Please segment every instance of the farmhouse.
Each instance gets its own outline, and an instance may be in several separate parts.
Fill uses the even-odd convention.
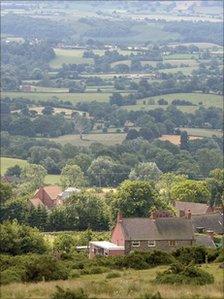
[[[194,233],[190,219],[173,217],[159,218],[154,219],[146,218],[123,218],[121,214],[118,214],[117,221],[116,225],[112,232],[112,243],[116,244],[120,246],[124,246],[126,255],[132,251],[149,251],[155,249],[169,251],[176,249],[183,246],[192,246],[195,242]]]
[[[165,216],[167,215],[162,213],[162,217],[156,217],[155,219],[147,218],[123,218],[121,214],[118,213],[116,225],[112,231],[111,242],[104,241],[94,242],[90,242],[90,257],[93,257],[97,255],[102,255],[107,256],[127,254],[134,251],[148,252],[155,249],[159,250],[172,251],[183,246],[191,246],[195,244],[195,239],[191,219]]]
[[[31,205],[35,207],[35,208],[40,207],[44,207],[48,209],[50,209],[54,207],[59,204],[60,204],[59,198],[59,194],[63,193],[62,192],[62,188],[56,185],[51,185],[53,186],[49,186],[41,187],[37,190],[36,191],[33,198],[31,199],[30,200]]]

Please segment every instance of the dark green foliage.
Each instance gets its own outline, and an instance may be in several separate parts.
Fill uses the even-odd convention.
[[[206,262],[207,251],[205,247],[201,246],[194,246],[192,247],[183,247],[179,249],[176,250],[173,254],[176,259],[180,262],[186,264],[188,264],[193,261],[193,262],[197,264],[201,264]]]
[[[69,270],[65,263],[59,261],[55,258],[49,255],[35,255],[31,257],[30,258],[26,265],[25,275],[24,280],[27,281],[40,281],[44,279],[45,281],[64,279],[62,280],[68,279],[69,271]]]
[[[68,289],[64,290],[64,289],[58,286],[56,286],[56,291],[51,297],[51,299],[87,299],[89,298],[83,289],[81,288],[75,289],[77,290],[72,290]]]
[[[147,293],[143,295],[136,299],[162,299],[162,297],[160,293],[161,292],[156,292],[155,294],[151,294]]]
[[[46,244],[43,237],[38,230],[25,225],[20,225],[15,221],[13,222],[4,222],[1,226],[0,254],[1,253],[16,255],[30,252],[37,253],[44,253],[46,250]]]
[[[106,275],[106,279],[116,278],[121,277],[121,274],[118,272],[110,272]]]
[[[214,282],[214,276],[205,271],[191,264],[184,266],[182,264],[176,263],[177,264],[172,264],[170,268],[164,272],[158,273],[155,282],[159,284],[186,284],[201,285],[210,284]]]

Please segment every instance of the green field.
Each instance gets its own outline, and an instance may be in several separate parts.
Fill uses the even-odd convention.
[[[111,145],[120,144],[125,139],[126,135],[125,133],[99,133],[101,134],[91,133],[93,134],[88,134],[83,136],[83,140],[80,139],[79,135],[66,135],[55,138],[50,138],[50,140],[58,143],[63,144],[70,143],[76,146],[89,146],[93,143],[98,142],[107,145]]]
[[[206,299],[219,299],[223,298],[223,269],[220,268],[218,263],[214,263],[212,264],[202,264],[202,269],[214,275],[215,280],[212,284],[203,286],[175,285],[168,284],[160,285],[154,283],[153,281],[158,273],[167,269],[167,266],[160,266],[145,270],[118,270],[120,277],[108,279],[106,274],[108,273],[88,275],[82,275],[76,279],[45,282],[44,281],[35,283],[15,283],[2,286],[1,291],[2,299],[7,299],[12,298],[16,299],[27,298],[36,298],[43,299],[50,298],[55,291],[57,286],[67,289],[68,288],[74,290],[79,287],[83,288],[90,298],[126,299],[141,298],[153,298],[150,295],[160,292],[162,299],[178,299],[182,298],[187,299],[197,298]]]
[[[199,56],[199,54],[171,54],[164,56],[164,59],[167,60],[182,60],[197,59]]]
[[[91,64],[93,63],[93,59],[91,58],[83,58],[83,50],[81,49],[61,49],[58,48],[54,49],[56,56],[50,63],[50,66],[53,68],[59,68],[61,67],[63,63],[68,64],[76,64],[87,63]]]
[[[161,73],[174,74],[174,73],[181,72],[185,75],[189,75],[191,74],[193,70],[197,69],[197,66],[190,66],[188,67],[178,67],[172,68],[162,69],[157,72]]]
[[[97,101],[104,102],[108,101],[111,94],[112,93],[98,93],[94,92],[84,93],[68,93],[48,92],[43,93],[39,92],[1,92],[1,96],[4,97],[8,97],[13,98],[20,97],[30,99],[36,101],[42,100],[46,101],[53,97],[57,97],[59,100],[68,101],[72,103],[76,103],[82,101],[92,101],[96,100]]]
[[[0,158],[1,164],[1,175],[4,175],[6,171],[9,167],[14,167],[12,166],[18,165],[22,168],[26,166],[29,163],[25,160],[19,159],[14,158],[2,157]],[[60,179],[60,175],[47,175],[45,178],[45,184],[55,184],[59,183]]]
[[[209,129],[193,128],[183,128],[180,130],[185,131],[187,131],[188,135],[202,137],[212,137],[214,135],[218,137],[223,137],[223,132],[217,130]]]
[[[167,101],[170,105],[173,99],[182,99],[187,100],[191,102],[196,105],[198,105],[201,101],[204,107],[208,107],[212,106],[217,107],[223,109],[223,97],[220,95],[211,94],[195,93],[176,93],[174,94],[170,94],[152,97],[143,99],[144,100],[139,100],[137,105],[122,106],[125,108],[130,111],[145,110],[150,110],[158,108],[162,108],[165,109],[169,106],[165,105],[158,105],[157,101],[162,98]],[[198,106],[175,106],[179,109],[184,112],[192,113],[196,112],[194,111],[200,107]],[[156,103],[153,105],[149,104],[153,99]],[[143,101],[147,102],[145,103],[147,104],[143,104]]]

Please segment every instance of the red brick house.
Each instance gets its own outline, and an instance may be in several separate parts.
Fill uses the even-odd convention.
[[[36,191],[33,198],[31,199],[30,200],[31,205],[35,207],[36,208],[40,206],[41,207],[45,207],[46,209],[50,209],[60,204],[59,194],[63,193],[62,192],[62,188],[56,185],[55,186],[51,186],[41,187]]]
[[[171,251],[183,246],[190,246],[195,244],[195,239],[191,219],[185,218],[174,217],[158,218],[154,219],[146,218],[123,218],[121,214],[119,213],[117,218],[117,222],[112,232],[111,242],[119,246],[124,246],[124,253],[127,254],[133,251],[150,251],[154,249],[160,250]]]

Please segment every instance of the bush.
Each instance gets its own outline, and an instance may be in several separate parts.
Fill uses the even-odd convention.
[[[25,281],[36,281],[47,280],[45,281],[64,279],[62,280],[68,279],[68,276],[69,270],[65,263],[62,262],[57,260],[53,257],[49,255],[41,255],[39,256],[35,255],[37,256],[32,256],[28,262],[27,261],[25,272]]]
[[[188,266],[184,266],[181,264],[177,263],[172,265],[171,266],[171,267],[167,270],[161,273],[158,273],[155,282],[161,284],[185,284],[202,285],[209,284],[214,282],[214,276],[209,273],[205,271],[200,269],[192,264],[186,265]]]
[[[69,275],[69,279],[79,278],[80,276],[80,271],[74,269],[70,271]]]
[[[23,269],[19,269],[16,267],[12,267],[10,268],[5,270],[1,272],[1,277],[0,284],[2,285],[11,283],[16,282],[21,282],[24,275],[24,271]]]
[[[147,293],[140,297],[138,298],[141,299],[162,299],[162,297],[160,293],[161,292],[156,292],[158,293],[152,294]]]
[[[207,252],[206,248],[202,246],[195,246],[191,247],[183,247],[176,250],[173,254],[175,258],[177,258],[178,261],[185,264],[188,264],[193,261],[193,262],[197,264],[201,264],[206,262],[206,258]]]
[[[87,267],[81,270],[81,274],[99,274],[104,273],[108,271],[108,268],[104,267],[96,266],[89,266],[91,267]]]
[[[73,291],[72,291],[69,289],[63,290],[61,287],[57,286],[56,285],[57,290],[56,291],[51,297],[53,299],[87,299],[89,298],[85,292],[82,288],[79,288]]]
[[[106,276],[107,279],[116,278],[121,277],[121,274],[118,272],[109,272]]]

